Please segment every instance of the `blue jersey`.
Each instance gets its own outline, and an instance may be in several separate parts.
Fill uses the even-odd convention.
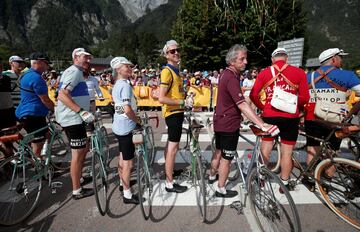
[[[131,106],[132,110],[136,113],[136,101],[132,91],[132,89],[130,85],[127,80],[117,80],[114,87],[112,91],[112,95],[115,106],[121,108],[127,105]],[[116,111],[114,115],[114,120],[112,125],[112,129],[115,134],[120,135],[126,135],[128,134],[135,128],[136,124],[134,121],[127,117],[127,115],[123,112]]]
[[[21,77],[20,86],[21,100],[16,110],[16,118],[20,119],[25,116],[46,116],[49,110],[42,102],[39,96],[42,95],[48,95],[48,89],[46,83],[42,78],[40,73],[35,70],[31,68]]]
[[[337,68],[335,68],[326,75],[327,77],[340,86],[345,87],[346,89],[355,91],[356,96],[360,96],[360,80],[354,72],[346,70],[342,70]],[[326,93],[330,96],[328,98],[330,102],[334,102],[339,103],[346,102],[347,94],[334,88],[322,77],[315,85],[316,91],[322,93],[322,94]],[[307,74],[308,85],[312,83],[310,82],[313,74],[315,81],[318,76],[320,76],[319,72],[313,72]],[[315,102],[314,90],[311,88],[309,88],[310,94],[310,102]],[[329,68],[333,68],[333,66],[323,66],[319,68],[325,73]]]

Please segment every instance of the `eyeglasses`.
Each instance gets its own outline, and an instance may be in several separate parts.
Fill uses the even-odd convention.
[[[174,54],[176,53],[174,52],[180,53],[180,49],[178,48],[174,49],[172,49],[167,51],[167,53]]]

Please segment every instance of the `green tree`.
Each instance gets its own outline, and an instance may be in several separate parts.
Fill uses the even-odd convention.
[[[273,49],[275,49],[278,41],[304,36],[305,30],[305,15],[302,10],[303,1],[295,0],[290,1],[278,0],[267,1],[259,0],[184,0],[178,11],[177,19],[172,29],[172,35],[180,44],[183,50],[182,57],[183,66],[191,70],[198,69],[203,70],[224,67],[225,63],[224,57],[228,49],[233,45],[237,43],[246,45],[249,50],[248,56],[252,65],[263,66],[268,65],[270,55]]]

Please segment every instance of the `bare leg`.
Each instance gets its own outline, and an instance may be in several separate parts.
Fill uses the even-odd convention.
[[[227,180],[230,169],[231,160],[227,160],[223,158],[222,157],[220,162],[219,169],[219,174],[218,187],[221,188],[225,186],[226,180]]]
[[[290,174],[292,170],[293,165],[292,158],[292,154],[294,146],[295,145],[283,144],[282,142],[281,147],[281,174],[280,176],[282,180],[288,180],[290,176]]]
[[[81,187],[80,183],[80,179],[82,175],[82,169],[85,158],[88,151],[88,150],[87,146],[86,148],[78,149],[72,149],[72,157],[70,171],[71,175],[72,183],[73,190],[76,190],[80,188]]]
[[[261,153],[263,154],[263,158],[266,165],[269,163],[270,156],[273,145],[273,141],[262,141],[261,144]]]
[[[211,163],[210,174],[211,176],[215,176],[217,172],[219,169],[220,162],[221,158],[221,150],[217,149],[216,148],[215,152],[212,157]]]
[[[174,142],[168,141],[165,151],[165,166],[166,180],[169,184],[170,183],[173,181],[173,174],[175,158],[179,147],[179,143],[178,142]]]

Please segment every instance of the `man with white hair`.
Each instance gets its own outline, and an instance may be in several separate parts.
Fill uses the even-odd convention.
[[[54,105],[48,95],[48,89],[45,80],[43,80],[41,75],[49,69],[50,60],[47,55],[39,52],[35,52],[30,55],[31,68],[20,78],[20,84],[21,100],[16,110],[16,116],[20,121],[24,123],[24,127],[28,134],[47,126],[46,117],[49,111],[54,111]],[[42,130],[35,134],[31,144],[33,150],[35,155],[41,158],[40,154],[46,138],[47,130]]]
[[[83,48],[75,48],[72,53],[73,65],[66,69],[61,76],[59,86],[58,105],[56,108],[56,119],[64,129],[68,138],[72,152],[72,157],[70,171],[72,182],[72,197],[76,200],[93,195],[93,189],[83,188],[81,186],[81,181],[82,169],[85,158],[88,151],[87,137],[85,123],[89,124],[94,121],[94,115],[89,112],[90,106],[90,98],[85,79],[84,81],[83,71],[88,69],[92,55]]]
[[[231,161],[236,153],[236,150],[238,142],[240,125],[242,118],[241,113],[245,114],[247,118],[263,129],[262,130],[274,135],[278,133],[278,127],[264,123],[255,113],[245,100],[240,87],[240,75],[243,70],[244,72],[247,62],[247,49],[245,46],[236,44],[230,48],[226,56],[226,62],[229,66],[221,73],[221,77],[219,82],[217,104],[214,116],[214,126],[216,149],[212,159],[209,180],[208,179],[209,184],[213,184],[218,178],[218,187],[215,193],[215,197],[230,198],[234,197],[238,194],[237,191],[228,190],[224,187],[229,174]],[[215,175],[217,171],[219,175]]]
[[[346,104],[347,90],[353,90],[356,96],[360,98],[360,80],[353,71],[343,70],[341,68],[344,56],[349,54],[338,48],[331,48],[322,52],[319,56],[320,68],[314,72],[308,73],[307,78],[308,83],[310,86],[313,78],[314,80],[314,85],[317,93],[322,93],[327,92],[328,94],[327,98],[330,105],[342,104]],[[314,91],[311,87],[310,92],[310,101],[306,108],[305,115],[305,128],[306,134],[320,138],[324,138],[328,136],[332,129],[324,126],[316,121],[317,117],[314,113],[315,105],[315,98]],[[314,155],[319,148],[320,144],[319,142],[307,136],[306,146],[307,144],[307,163],[310,163]],[[330,139],[331,146],[335,150],[339,150],[341,142],[334,134]]]
[[[181,193],[186,191],[187,187],[173,182],[173,174],[175,158],[177,152],[179,148],[179,144],[182,132],[182,126],[184,118],[184,106],[192,107],[194,101],[191,99],[185,101],[185,94],[182,79],[180,76],[179,66],[180,58],[180,51],[178,44],[174,39],[166,42],[164,47],[162,53],[167,59],[167,66],[161,71],[159,101],[163,105],[162,110],[163,108],[162,114],[165,119],[166,124],[168,128],[168,140],[165,149],[165,167],[166,177],[165,188],[167,192],[172,192]]]

